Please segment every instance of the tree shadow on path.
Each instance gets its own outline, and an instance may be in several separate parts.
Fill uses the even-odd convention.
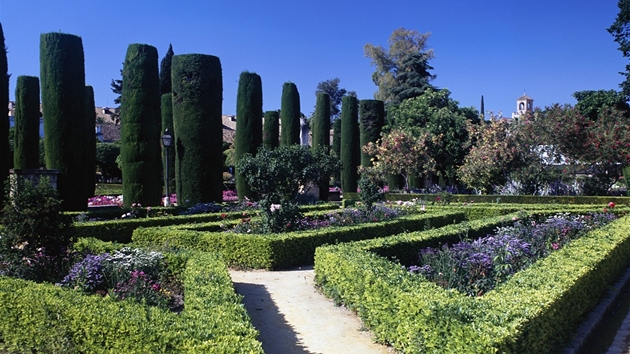
[[[234,282],[234,286],[238,294],[244,296],[243,303],[252,319],[253,326],[260,332],[259,339],[266,354],[317,354],[307,350],[297,337],[297,334],[287,322],[272,299],[269,293],[264,285]]]

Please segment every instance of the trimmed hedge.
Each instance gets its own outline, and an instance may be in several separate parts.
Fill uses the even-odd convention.
[[[201,253],[191,253],[183,273],[183,281],[185,289],[185,310],[179,314],[126,301],[118,302],[109,298],[83,294],[49,284],[38,284],[23,280],[0,277],[0,316],[6,320],[0,321],[0,349],[10,352],[78,352],[101,353],[109,352],[140,353],[174,352],[243,353],[263,353],[262,346],[256,339],[258,334],[240,301],[241,297],[235,294],[227,269],[220,258],[213,254]]]
[[[619,205],[623,204],[630,205],[630,197],[600,196],[544,196],[522,195],[479,195],[453,194],[451,202],[457,202],[461,203],[474,201],[474,203],[517,204],[597,204],[603,206],[607,205],[611,201]],[[406,201],[414,199],[425,199],[430,202],[436,201],[437,194],[417,194],[413,193],[409,194],[385,193],[385,200],[390,201],[397,201],[399,200]],[[344,193],[344,197],[353,200],[358,200],[358,193]]]
[[[40,113],[39,78],[31,76],[18,76],[15,94],[16,99],[15,104],[14,123],[15,129],[14,144],[13,165],[14,169],[35,169],[40,167],[39,160],[39,123]]]
[[[127,243],[131,242],[133,230],[139,227],[152,227],[202,223],[214,222],[218,230],[221,221],[228,220],[234,220],[249,216],[256,215],[258,211],[214,213],[155,217],[146,218],[146,209],[139,208],[138,212],[140,217],[132,219],[121,219],[80,223],[75,223],[75,232],[78,237],[91,237],[99,239],[103,241],[113,241],[121,243]],[[111,210],[89,212],[85,214],[88,218],[93,217],[120,217],[124,214],[130,211],[130,209],[117,209]],[[313,205],[300,206],[300,211],[305,212],[330,211],[338,208],[338,206],[331,204],[319,204]],[[77,212],[70,212],[65,213],[74,217],[82,214]],[[173,208],[153,208],[157,212],[162,209],[167,210],[173,210]]]
[[[179,227],[165,227],[139,228],[134,231],[132,239],[135,244],[157,246],[163,246],[215,252],[221,252],[228,265],[243,266],[253,268],[278,269],[301,265],[312,264],[316,248],[325,244],[333,244],[387,236],[402,232],[420,230],[430,227],[438,227],[454,223],[458,223],[465,220],[464,213],[456,211],[444,211],[410,216],[389,221],[351,226],[319,229],[289,233],[257,235],[220,232],[208,232],[186,229],[186,225]]]
[[[357,312],[367,328],[374,332],[376,341],[391,344],[395,349],[408,353],[432,352],[457,353],[545,353],[558,351],[570,338],[586,313],[596,306],[601,296],[628,265],[627,255],[630,251],[630,217],[626,216],[598,230],[593,231],[515,275],[509,280],[481,297],[471,298],[452,290],[445,290],[419,276],[411,274],[397,263],[390,261],[383,256],[404,258],[423,247],[436,245],[455,238],[463,229],[463,225],[452,225],[440,229],[359,242],[317,248],[315,259],[316,281],[327,295]],[[471,237],[480,236],[515,214],[472,221],[465,225]]]

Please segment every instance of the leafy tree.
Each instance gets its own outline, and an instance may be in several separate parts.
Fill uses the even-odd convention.
[[[330,98],[330,118],[331,122],[339,118],[341,110],[340,109],[340,104],[341,106],[343,96],[348,95],[357,97],[354,91],[348,91],[344,88],[339,88],[340,78],[335,78],[333,79],[329,79],[318,83],[315,93],[317,95],[321,93],[327,93]]]
[[[96,164],[98,169],[102,175],[105,180],[112,178],[118,177],[118,178],[122,177],[121,172],[117,165],[116,160],[120,153],[120,145],[116,143],[96,142]]]
[[[278,111],[267,111],[264,113],[263,134],[263,145],[270,149],[275,148],[279,146],[279,120],[280,115]]]
[[[199,54],[188,54],[186,55],[175,55],[172,62],[173,118],[174,124],[176,159],[175,167],[177,183],[178,204],[187,205],[194,205],[200,203],[222,201],[223,183],[222,169],[223,165],[222,148],[222,120],[221,104],[223,96],[222,73],[220,59],[214,56]]]
[[[613,40],[619,44],[619,49],[625,58],[630,58],[630,33],[629,29],[630,23],[630,0],[619,0],[618,2],[619,12],[614,23],[607,30],[615,39]],[[620,85],[623,94],[626,98],[630,98],[630,64],[626,64],[626,72],[620,72],[625,78],[623,82]]]
[[[16,99],[14,139],[14,169],[32,169],[39,168],[39,119],[40,117],[39,78],[31,76],[19,76],[17,79],[17,85],[15,93]]]
[[[235,147],[235,158],[237,162],[242,156],[248,153],[254,155],[259,147],[262,145],[262,110],[263,102],[261,77],[257,73],[243,72],[240,74],[237,98],[237,117],[235,139],[234,143]],[[235,176],[238,196],[241,201],[246,197],[252,198],[253,195],[245,177],[237,168]]]
[[[433,50],[427,48],[427,43],[430,33],[422,34],[415,30],[408,30],[402,27],[393,31],[388,40],[388,49],[368,43],[364,47],[364,54],[371,59],[371,64],[375,66],[376,70],[372,76],[373,81],[379,89],[375,94],[374,98],[388,102],[396,100],[395,88],[401,84],[397,79],[398,75],[405,72],[409,74],[413,72],[413,75],[407,75],[403,82],[411,84],[416,79],[422,77],[422,73],[427,73],[432,68],[428,66],[428,61],[434,57]],[[403,70],[403,63],[407,63],[407,68]],[[423,62],[426,66],[422,67]]]
[[[165,94],[170,93],[172,90],[171,76],[172,60],[174,53],[172,48],[172,44],[169,44],[169,47],[164,57],[160,63],[160,93]]]
[[[630,107],[626,101],[627,96],[624,96],[623,93],[612,90],[599,90],[597,91],[579,91],[574,93],[573,96],[578,102],[576,106],[580,113],[591,121],[595,121],[601,112],[607,109],[613,108],[619,111],[626,111],[630,116]]]
[[[128,48],[125,60],[123,74],[123,92],[121,106],[121,114],[126,119],[121,129],[121,156],[123,179],[123,193],[125,206],[130,207],[134,203],[150,206],[160,205],[162,193],[162,170],[160,141],[161,131],[160,97],[159,90],[158,57],[157,48],[144,44],[131,44]]]
[[[392,106],[389,118],[389,124],[390,129],[394,127],[407,130],[412,134],[419,136],[426,134],[431,138],[426,142],[429,156],[435,161],[435,173],[447,183],[456,183],[457,169],[463,162],[469,147],[469,135],[466,126],[467,119],[458,106],[458,102],[450,99],[450,92],[446,89],[435,91],[428,88],[423,95],[403,101],[400,105]]]
[[[433,69],[428,63],[429,55],[426,53],[410,53],[402,58],[395,79],[395,85],[392,89],[393,98],[390,103],[399,103],[406,99],[421,96],[426,89],[434,87],[429,82],[437,77],[428,72]]]
[[[113,112],[120,112],[120,106],[122,98],[122,94],[123,84],[122,80],[123,70],[121,69],[120,71],[121,79],[112,79],[110,83],[110,89],[111,89],[113,93],[117,95],[114,99],[114,104],[119,105],[115,108],[117,109]],[[120,122],[120,114],[113,114],[113,118],[117,124]]]
[[[408,181],[410,175],[416,175],[425,173],[433,169],[435,162],[428,153],[427,142],[430,134],[426,133],[419,135],[412,134],[402,129],[395,128],[387,133],[375,143],[369,141],[362,149],[363,152],[374,157],[374,162],[372,167],[363,168],[363,171],[374,180],[385,181],[388,174],[402,175],[404,182],[404,189],[408,190]]]
[[[57,185],[64,209],[70,211],[85,210],[87,206],[87,199],[85,181],[89,178],[86,174],[85,161],[85,153],[88,143],[85,131],[85,80],[83,47],[81,38],[73,35],[56,32],[40,35],[40,72],[44,126],[45,133],[46,165],[47,169],[55,169],[59,171]]]
[[[338,162],[322,149],[312,150],[305,146],[295,145],[286,145],[272,150],[265,147],[260,148],[256,155],[246,154],[237,163],[237,169],[242,171],[253,191],[261,197],[259,201],[264,224],[267,232],[276,232],[290,230],[299,216],[296,199],[300,193],[300,187],[307,186],[320,180],[325,176],[330,175]]]
[[[300,108],[300,99],[296,84],[287,81],[283,86],[281,102],[280,122],[281,124],[281,138],[280,145],[284,146],[300,143],[300,119],[301,115]]]

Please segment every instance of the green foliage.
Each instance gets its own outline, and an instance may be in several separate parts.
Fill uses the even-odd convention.
[[[282,126],[281,133],[280,145],[283,146],[296,144],[300,144],[300,118],[301,114],[300,109],[300,99],[297,87],[294,83],[286,82],[283,86],[281,102],[281,110],[280,114],[281,128]]]
[[[11,165],[12,157],[10,153],[9,138],[9,122],[8,119],[0,124],[0,186],[4,186],[9,176],[9,166]],[[9,80],[10,74],[8,73],[7,50],[2,26],[0,23],[0,107],[8,107],[9,99]],[[4,195],[0,195],[0,204],[3,200]]]
[[[333,244],[388,236],[407,231],[424,230],[429,223],[432,227],[439,227],[464,220],[464,213],[460,211],[447,211],[408,216],[388,221],[358,225],[284,233],[264,234],[266,235],[228,233],[221,231],[211,232],[198,231],[195,225],[185,225],[167,228],[163,227],[139,228],[134,231],[133,242],[138,245],[165,246],[177,248],[193,249],[203,251],[220,251],[228,265],[249,267],[253,268],[280,269],[303,265],[312,264],[316,248],[325,244]]]
[[[428,71],[434,69],[428,64],[428,60],[433,56],[425,52],[426,53],[410,53],[404,56],[400,62],[395,79],[395,85],[392,89],[393,98],[391,103],[397,104],[407,99],[421,96],[425,90],[435,88],[428,82],[436,78]]]
[[[618,43],[619,49],[626,58],[630,57],[630,37],[628,31],[628,26],[630,23],[630,3],[626,0],[619,0],[618,2],[619,12],[613,24],[606,30],[615,38],[614,41]],[[625,78],[623,82],[619,85],[622,90],[622,94],[626,97],[630,97],[630,64],[626,64],[625,72],[620,72]]]
[[[171,92],[166,94],[162,94],[161,99],[161,116],[162,120],[161,127],[161,134],[164,134],[167,129],[173,138],[173,142],[177,141],[174,135],[173,120],[173,115],[172,96]],[[168,168],[169,166],[168,174],[169,192],[176,192],[175,163],[175,150],[171,147],[168,153]],[[166,155],[166,148],[162,147],[163,162]],[[169,75],[169,84],[170,82],[170,74]],[[168,72],[170,73],[170,67]]]
[[[169,47],[164,57],[160,63],[160,70],[159,74],[160,86],[160,92],[162,95],[166,94],[171,93],[172,89],[171,73],[172,67],[172,59],[174,55],[172,44],[169,44]]]
[[[360,200],[362,201],[363,205],[367,210],[371,210],[374,204],[382,199],[382,193],[380,189],[376,183],[366,175],[362,174],[358,181],[359,193]]]
[[[173,114],[174,125],[176,158],[175,168],[177,184],[178,205],[189,206],[204,202],[221,201],[223,188],[222,128],[221,105],[223,94],[221,63],[218,57],[198,54],[174,55],[172,63]]]
[[[39,120],[41,115],[40,111],[39,86],[39,78],[30,76],[18,76],[15,97],[16,95],[15,119],[14,154],[14,169],[34,169],[40,167],[39,160]]]
[[[269,149],[273,149],[279,146],[279,123],[280,115],[278,111],[266,111],[264,114],[263,137],[263,145]]]
[[[508,281],[482,297],[471,299],[456,292],[444,290],[420,277],[413,277],[397,263],[391,262],[386,257],[405,259],[405,253],[417,258],[417,249],[458,239],[463,225],[453,225],[429,231],[404,234],[391,237],[317,248],[315,263],[316,282],[328,296],[356,311],[366,327],[374,332],[377,341],[388,343],[398,350],[415,353],[431,351],[434,347],[448,353],[473,352],[537,353],[558,351],[573,334],[585,314],[595,306],[608,287],[625,269],[627,262],[621,260],[630,248],[630,237],[623,231],[630,221],[627,217],[585,236],[528,269],[515,275]],[[513,215],[469,222],[464,226],[471,237],[481,236]]]
[[[36,186],[31,181],[17,178],[7,188],[1,223],[4,227],[1,232],[0,243],[0,255],[5,274],[33,280],[55,280],[56,273],[62,270],[67,248],[74,239],[74,235],[70,227],[71,221],[69,217],[62,214],[61,203],[58,195],[44,177]]]
[[[43,114],[44,118],[44,133],[46,164],[46,168],[58,170],[58,190],[65,210],[83,210],[87,209],[85,181],[90,177],[86,176],[86,169],[84,164],[87,147],[87,138],[85,132],[85,82],[83,46],[81,38],[73,35],[56,32],[43,34],[40,38],[40,72]]]
[[[342,192],[355,192],[357,188],[358,174],[357,169],[360,164],[360,145],[357,98],[352,96],[345,96],[342,101],[340,152],[340,160],[342,165],[341,176]]]
[[[342,98],[346,95],[355,96],[356,98],[356,93],[352,91],[348,92],[345,88],[339,88],[340,78],[335,78],[319,82],[315,92],[316,96],[322,93],[326,93],[329,95],[330,117],[330,121],[332,122],[336,120],[340,117],[340,106],[342,102]],[[317,110],[317,104],[316,106],[316,112]]]
[[[360,146],[363,147],[369,142],[375,143],[380,137],[382,128],[385,123],[385,110],[383,101],[375,100],[359,100],[360,134]],[[361,151],[361,166],[368,167],[372,165],[371,156]]]
[[[329,93],[318,93],[317,96],[315,114],[312,121],[312,146],[314,149],[318,148],[322,148],[325,152],[329,152],[330,142],[331,101]],[[319,189],[319,200],[328,200],[329,190],[330,175],[323,177],[318,185]]]
[[[158,56],[156,47],[144,44],[131,44],[128,48],[124,64],[123,75],[123,86],[121,108],[121,114],[124,119],[124,123],[121,128],[121,157],[123,181],[123,193],[125,206],[130,207],[134,202],[152,206],[160,205],[163,185],[161,178],[162,171],[160,140],[161,134],[161,123],[158,66]]]
[[[103,352],[105,348],[110,351],[133,353],[179,352],[186,353],[212,352],[223,353],[263,353],[261,343],[256,340],[258,333],[253,327],[239,296],[235,294],[228,271],[219,256],[208,253],[189,252],[182,275],[186,295],[184,311],[179,314],[126,301],[117,302],[112,299],[80,294],[74,291],[47,284],[37,284],[9,278],[0,279],[0,315],[16,321],[3,321],[0,325],[0,334],[3,339],[0,347],[7,352]]]
[[[246,154],[250,154],[255,155],[257,150],[262,144],[262,108],[263,102],[261,77],[257,74],[244,71],[240,75],[237,96],[237,117],[235,137],[234,141],[235,151],[234,159],[237,163]],[[237,191],[240,202],[246,197],[253,198],[252,191],[245,177],[237,167],[235,175]]]
[[[596,91],[579,91],[574,93],[573,96],[578,102],[575,106],[582,115],[593,121],[597,120],[599,115],[606,109],[610,109],[614,108],[620,111],[624,111],[628,113],[630,111],[630,107],[626,101],[626,96],[619,92],[612,90],[600,90]]]
[[[429,32],[422,34],[415,30],[408,30],[402,27],[393,31],[388,40],[389,49],[367,43],[364,47],[364,54],[371,59],[371,64],[377,68],[371,77],[378,88],[374,98],[387,102],[396,100],[397,93],[409,89],[414,85],[418,84],[420,89],[426,85],[426,81],[431,78],[428,70],[432,69],[428,64],[428,60],[434,57],[433,50],[427,49],[427,42],[430,35]],[[400,74],[407,75],[399,79]],[[417,77],[420,81],[416,82]]]
[[[105,179],[113,177],[121,177],[121,172],[117,165],[116,160],[120,153],[120,147],[117,143],[112,143],[96,142],[96,164],[98,169],[101,173]]]
[[[338,158],[341,156],[341,119],[336,119],[332,125],[333,130],[332,145],[332,154]],[[333,173],[333,179],[334,183],[338,185],[341,180],[341,169],[336,169]]]
[[[292,227],[287,223],[294,222],[300,214],[296,211],[296,200],[300,192],[300,188],[307,188],[314,183],[318,183],[323,179],[330,175],[336,164],[336,159],[321,149],[311,151],[308,147],[296,145],[290,145],[271,150],[264,147],[259,150],[255,157],[249,154],[244,155],[238,163],[236,167],[243,175],[251,187],[252,191],[260,197],[259,203],[268,232],[277,232]],[[283,209],[279,210],[271,205],[281,205]]]
[[[85,86],[85,128],[86,146],[84,164],[85,170],[85,181],[86,189],[85,193],[88,198],[94,196],[95,192],[96,174],[96,137],[95,130],[96,114],[94,110],[95,105],[94,96],[94,91],[92,86]]]

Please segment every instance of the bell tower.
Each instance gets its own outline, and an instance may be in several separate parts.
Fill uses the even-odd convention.
[[[524,114],[528,112],[532,112],[533,108],[533,98],[530,97],[525,94],[517,99],[517,113],[519,116]]]

